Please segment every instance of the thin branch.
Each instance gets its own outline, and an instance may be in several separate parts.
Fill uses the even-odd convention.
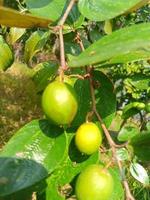
[[[72,8],[77,0],[71,0],[64,14],[60,20],[58,24],[59,26],[63,26]]]
[[[116,151],[116,147],[117,148],[121,146],[116,144],[115,143],[111,137],[109,132],[104,123],[100,115],[97,110],[96,105],[95,93],[93,85],[92,70],[92,66],[88,66],[90,67],[86,67],[87,72],[90,74],[89,79],[90,85],[90,89],[92,101],[92,112],[95,113],[96,116],[101,125],[102,128],[104,132],[108,142],[112,150],[113,158],[115,159],[119,169],[121,177],[122,177],[122,183],[124,187],[126,195],[126,200],[135,200],[135,199],[131,193],[128,183],[126,179],[123,175],[123,167],[121,161],[118,159]],[[80,37],[79,32],[77,35],[77,41],[80,46],[81,50],[84,51],[84,48],[83,43]]]
[[[64,75],[64,70],[68,69],[67,68],[65,58],[64,40],[63,35],[63,26],[72,8],[76,1],[77,0],[70,0],[70,1],[69,5],[68,5],[66,10],[62,17],[58,23],[58,26],[57,27],[59,31],[59,37],[60,49],[60,53],[61,67],[60,65],[59,72],[61,81],[63,81]]]
[[[66,68],[65,54],[64,45],[63,30],[62,28],[59,29],[59,33],[60,47],[60,59],[61,65],[59,69],[59,75],[60,73],[61,82],[63,80],[64,72],[64,71]]]

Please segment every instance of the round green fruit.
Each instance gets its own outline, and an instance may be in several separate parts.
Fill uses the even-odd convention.
[[[78,104],[75,91],[72,86],[66,83],[62,82],[56,80],[48,85],[44,91],[42,97],[42,107],[45,114],[52,122],[58,125],[65,125],[70,124],[73,120],[77,112],[78,106]]]
[[[94,165],[90,165],[82,172],[81,173],[77,179],[75,190],[76,195],[78,200],[111,200],[111,196],[113,191],[113,186],[114,184],[113,179],[111,175],[108,171],[108,170],[97,164],[92,164]]]
[[[101,145],[102,141],[102,134],[100,130],[96,124],[92,122],[87,122],[83,124],[78,128],[78,129],[75,136],[75,143],[79,151],[83,153],[88,155],[92,154],[98,150],[100,145]]]

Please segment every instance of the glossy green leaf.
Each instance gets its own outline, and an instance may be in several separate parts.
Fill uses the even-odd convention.
[[[69,2],[70,1],[64,0],[55,0],[51,1],[45,0],[42,1],[38,0],[25,0],[27,7],[31,13],[37,16],[39,16],[51,19],[54,21],[58,20],[63,14]],[[70,31],[69,32],[73,30],[74,29],[76,29],[81,26],[84,21],[84,16],[82,16],[78,9],[77,5],[75,4],[72,9],[66,21],[66,25],[67,23],[70,27]]]
[[[34,81],[36,85],[37,91],[38,92],[42,91],[46,87],[49,82],[50,81],[56,76],[58,68],[58,64],[53,62],[44,62],[39,64],[35,67],[34,68],[35,73],[33,77],[33,81]]]
[[[150,29],[150,23],[145,23],[141,24],[135,25],[125,28],[124,28],[114,32],[110,35],[105,36],[101,39],[97,41],[89,47],[83,52],[78,56],[74,57],[71,57],[69,62],[69,66],[74,67],[79,67],[87,65],[99,63],[104,64],[122,63],[127,62],[129,56],[129,61],[131,61],[143,59],[148,58],[149,55],[150,57],[150,33],[149,35]],[[121,59],[125,56],[127,60]],[[130,55],[132,55],[132,58],[130,58]],[[136,52],[136,57],[135,55]]]
[[[17,40],[21,38],[26,31],[26,29],[22,28],[17,28],[13,27],[11,28],[10,29],[10,33],[9,31],[8,37],[9,43],[14,44]]]
[[[4,196],[26,188],[40,181],[46,177],[56,169],[64,158],[66,151],[67,140],[65,135],[63,129],[55,126],[50,125],[47,120],[34,120],[19,130],[12,138],[3,149],[0,155],[0,179],[1,183],[0,192],[0,196]]]
[[[139,128],[133,124],[132,123],[128,123],[124,125],[121,129],[118,135],[118,140],[122,142],[124,141],[128,141],[129,140],[136,135],[138,135],[140,132]]]
[[[130,168],[130,172],[133,177],[140,182],[146,186],[147,185],[149,185],[149,177],[147,172],[143,166],[137,163],[131,163]]]
[[[150,160],[150,135],[149,130],[147,133],[143,133],[139,134],[138,135],[133,137],[130,142],[131,147],[132,146],[134,154],[138,157],[138,159],[145,162],[149,162]]]
[[[95,91],[96,103],[97,109],[99,113],[104,121],[107,127],[109,127],[115,115],[116,109],[116,99],[114,91],[112,82],[111,81],[106,75],[99,71],[94,71],[93,74],[93,82],[95,85]],[[78,126],[84,122],[85,122],[86,117],[87,113],[91,111],[91,98],[89,82],[88,80],[77,80],[75,84],[75,89],[78,95],[79,106],[77,115],[72,125]],[[94,120],[97,121],[97,119]]]
[[[94,21],[102,21],[106,20],[111,19],[119,15],[124,13],[128,10],[134,7],[141,2],[143,1],[141,0],[132,0],[128,1],[124,0],[120,1],[121,0],[115,0],[115,4],[113,0],[90,0],[92,1],[86,0],[79,0],[79,2],[78,4],[80,12],[87,18]]]
[[[62,14],[67,2],[66,0],[41,0],[43,1],[39,0],[25,0],[25,4],[26,2],[27,7],[31,13],[37,16],[46,17],[44,18],[52,19],[54,21],[58,20]]]
[[[24,54],[24,58],[26,63],[30,62],[35,54],[41,50],[45,44],[48,38],[49,34],[48,32],[37,31],[33,33],[32,34],[26,42],[25,45]]]
[[[12,9],[7,8],[0,6],[0,24],[3,25],[10,27],[26,28],[30,28],[37,27],[47,28],[48,26],[52,21],[50,19],[46,19],[38,17],[34,17],[34,16],[28,14],[24,14],[19,12]]]
[[[72,130],[67,130],[67,134],[69,138],[70,142],[68,148],[68,152],[66,155],[66,160],[65,158],[63,163],[62,161],[60,168],[57,169],[47,180],[48,188],[47,186],[45,194],[46,196],[46,200],[49,200],[51,196],[51,198],[61,200],[66,199],[64,195],[63,197],[60,192],[60,191],[64,185],[69,184],[70,182],[74,183],[74,180],[77,175],[88,165],[97,163],[99,160],[99,153],[97,152],[90,156],[84,155],[80,153],[77,149],[75,145],[74,136],[75,135],[70,133],[72,133]]]
[[[11,50],[7,43],[3,40],[2,36],[0,36],[0,70],[3,69],[1,70],[6,70],[7,68],[11,66],[14,60],[13,52]]]
[[[124,200],[125,198],[124,190],[122,185],[121,182],[121,177],[119,173],[119,171],[115,166],[114,168],[110,168],[109,170],[113,178],[114,182],[114,188],[113,193],[111,197],[111,200]]]

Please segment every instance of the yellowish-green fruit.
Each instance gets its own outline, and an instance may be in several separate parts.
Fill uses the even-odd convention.
[[[42,107],[45,114],[53,123],[60,125],[65,125],[70,124],[73,120],[77,112],[78,106],[78,104],[76,94],[73,87],[70,85],[66,83],[62,82],[56,80],[48,85],[44,91],[42,97]]]
[[[83,124],[78,128],[78,129],[75,136],[75,143],[79,151],[83,153],[88,155],[92,154],[98,150],[100,145],[101,145],[102,141],[102,134],[100,130],[96,124],[92,122],[87,122]]]
[[[112,176],[108,171],[108,170],[103,168],[101,165],[95,164],[96,165],[92,164],[94,165],[90,165],[82,172],[81,173],[77,179],[75,190],[76,196],[77,196],[77,200],[111,200],[111,196],[113,192],[113,187],[114,185]]]

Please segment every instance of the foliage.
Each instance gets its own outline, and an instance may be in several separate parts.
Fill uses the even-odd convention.
[[[0,197],[5,200],[9,199],[15,200],[21,198],[26,200],[35,192],[38,200],[47,200],[54,199],[59,200],[75,198],[75,186],[77,177],[88,165],[100,163],[107,168],[112,175],[115,187],[110,200],[124,200],[125,194],[121,182],[123,177],[127,177],[131,190],[137,199],[149,199],[149,193],[147,189],[149,185],[150,137],[150,68],[149,64],[150,50],[150,31],[149,4],[147,0],[138,0],[122,1],[116,0],[115,5],[112,0],[92,1],[80,0],[74,4],[63,26],[56,26],[61,24],[61,20],[69,7],[69,1],[65,0],[35,0],[25,0],[13,2],[6,0],[4,4],[16,10],[0,6],[0,50],[0,93],[2,97],[0,101],[1,107],[0,111],[1,117],[0,131],[7,135],[8,121],[16,127],[26,124],[22,120],[25,110],[29,119],[25,120],[27,124],[15,133],[0,153]],[[59,81],[64,81],[71,85],[77,94],[78,110],[74,120],[70,124],[63,126],[61,122],[57,125],[47,120],[40,110],[39,98],[49,83],[53,82],[55,78]],[[98,128],[103,130],[103,143],[100,149],[91,155],[81,154],[75,146],[75,135],[78,127],[86,121],[91,121],[97,124]],[[113,160],[114,154],[109,148],[112,144],[109,139],[110,135],[118,146],[124,142],[124,146],[116,149],[116,159],[123,164],[119,171],[117,165]],[[65,52],[66,66],[63,66],[63,48],[60,31],[62,27],[63,33]],[[22,64],[12,65],[16,58],[30,66]],[[52,116],[58,110],[57,117],[59,118],[59,111],[55,103],[56,109],[52,109]],[[47,54],[56,55],[50,58],[44,59]],[[135,193],[140,186],[143,192]],[[65,115],[68,109],[67,104],[65,108]],[[42,62],[38,61],[41,54]],[[63,100],[58,99],[58,104]],[[4,96],[10,96],[9,100]],[[9,118],[5,121],[5,115]],[[65,78],[62,76],[65,71]],[[20,51],[19,44],[22,46]],[[36,118],[43,118],[34,120]]]

